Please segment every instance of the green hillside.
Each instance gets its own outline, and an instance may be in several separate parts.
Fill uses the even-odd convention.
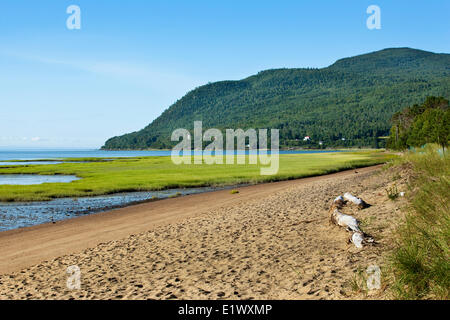
[[[171,148],[175,143],[170,141],[171,132],[178,127],[192,130],[194,121],[202,120],[204,128],[234,129],[241,128],[280,128],[280,147],[317,147],[319,141],[323,141],[323,147],[352,146],[377,146],[380,140],[376,137],[389,135],[390,119],[393,114],[406,106],[422,102],[428,95],[450,97],[450,54],[439,54],[407,48],[393,48],[339,60],[329,67],[320,69],[281,69],[267,70],[239,81],[224,81],[208,84],[192,90],[162,113],[159,117],[142,130],[109,139],[102,148],[107,149],[126,149]],[[307,135],[311,137],[312,142],[303,142],[302,138]]]

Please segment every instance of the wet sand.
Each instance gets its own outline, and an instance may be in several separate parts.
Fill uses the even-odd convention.
[[[376,166],[329,175],[239,188],[239,194],[231,194],[229,190],[193,195],[143,204],[78,218],[0,233],[0,299],[180,299],[296,299],[311,298],[339,299],[361,294],[351,289],[351,282],[358,270],[382,262],[384,253],[390,248],[393,229],[400,216],[397,203],[388,200],[384,190],[393,180],[385,173],[379,173],[380,166]],[[362,197],[374,206],[363,210],[347,207],[348,212],[365,221],[365,231],[373,234],[379,244],[358,250],[347,242],[349,234],[340,228],[329,224],[329,207],[333,198],[347,191]],[[81,290],[70,290],[66,288],[67,266],[78,265],[81,271]]]

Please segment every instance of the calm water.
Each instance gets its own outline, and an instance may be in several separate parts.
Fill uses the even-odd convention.
[[[67,183],[81,179],[77,177],[72,175],[46,175],[24,174],[0,174],[0,185],[33,185],[47,183]]]
[[[152,151],[114,151],[92,150],[0,150],[0,161],[11,160],[30,160],[72,158],[89,158],[93,157],[104,158],[128,157],[151,156],[170,156],[171,152],[162,150]]]
[[[112,209],[142,202],[148,201],[155,197],[159,199],[163,199],[178,194],[185,195],[233,188],[233,186],[217,188],[211,187],[177,189],[173,189],[160,191],[142,192],[122,193],[111,195],[92,197],[56,199],[48,202],[24,202],[4,203],[0,202],[0,232],[19,228],[68,219],[84,215],[106,211]]]
[[[58,161],[29,161],[23,162],[19,161],[9,162],[1,162],[0,160],[0,166],[11,166],[30,165],[39,165],[56,164],[60,164],[64,162]]]
[[[89,158],[93,157],[104,158],[129,157],[154,156],[171,156],[171,150],[139,151],[115,151],[93,150],[12,150],[0,149],[0,161],[11,160],[35,160],[46,159],[44,160],[67,158]],[[335,150],[308,150],[306,151],[279,151],[280,154],[304,154],[317,153],[340,152]]]

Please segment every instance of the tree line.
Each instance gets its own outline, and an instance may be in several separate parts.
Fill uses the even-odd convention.
[[[438,97],[430,96],[421,104],[415,104],[404,109],[394,114],[392,118],[392,125],[388,142],[388,147],[397,150],[403,150],[412,147],[419,147],[429,143],[435,143],[441,146],[444,150],[448,145],[450,138],[450,116],[449,101],[443,97]]]

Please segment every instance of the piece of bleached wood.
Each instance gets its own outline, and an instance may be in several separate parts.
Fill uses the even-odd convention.
[[[363,247],[364,239],[364,235],[360,232],[354,232],[350,240],[355,246],[357,248],[361,248]]]
[[[358,206],[360,209],[368,207],[367,203],[363,200],[360,198],[356,197],[351,194],[347,192],[348,193],[345,193],[343,198],[346,200],[351,202]]]
[[[343,227],[347,228],[349,230],[356,232],[361,232],[359,225],[358,220],[352,216],[344,214],[335,209],[332,213],[331,216],[331,221],[336,224]]]
[[[339,208],[345,205],[345,201],[343,197],[341,196],[339,196],[335,198],[333,202],[334,205]]]
[[[373,238],[369,235],[368,235],[363,232],[354,232],[351,237],[350,236],[349,242],[351,242],[358,248],[362,248],[364,245],[375,244],[375,242]]]

